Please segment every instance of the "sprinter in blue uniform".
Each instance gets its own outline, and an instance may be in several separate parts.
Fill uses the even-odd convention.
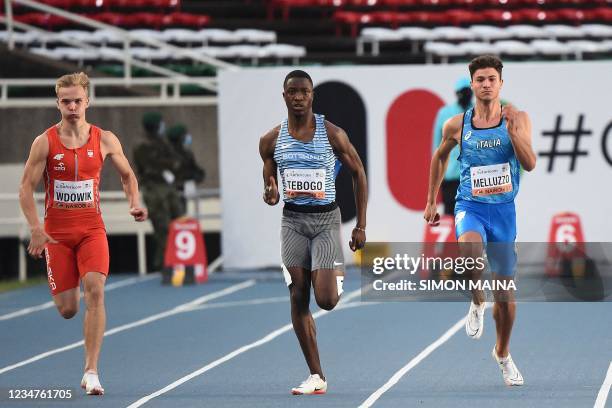
[[[469,67],[472,89],[476,98],[476,104],[474,108],[453,117],[444,124],[442,141],[432,158],[427,204],[423,217],[429,224],[437,225],[439,218],[435,201],[448,161],[450,151],[455,145],[459,144],[460,183],[456,198],[455,217],[456,233],[462,256],[481,257],[486,247],[489,265],[495,281],[512,280],[515,272],[516,258],[514,243],[516,236],[516,218],[514,201],[519,188],[520,166],[527,171],[533,170],[537,159],[531,145],[531,122],[526,112],[519,111],[511,105],[501,106],[499,94],[502,84],[502,61],[494,56],[480,56],[471,61]],[[524,381],[509,352],[509,343],[516,307],[511,289],[494,291],[495,304],[492,311],[496,323],[497,339],[491,354],[501,369],[504,382],[508,385],[523,385]],[[468,336],[477,340],[482,335],[485,305],[484,292],[474,290],[465,326]],[[479,279],[482,270],[472,270],[472,279]]]
[[[294,395],[323,394],[327,392],[327,381],[322,372],[317,345],[315,324],[309,309],[311,285],[317,304],[323,309],[332,310],[340,299],[344,276],[344,262],[340,236],[341,216],[335,198],[335,178],[339,170],[340,163],[346,166],[352,175],[357,213],[357,221],[349,243],[350,249],[354,251],[362,248],[365,243],[367,184],[364,167],[355,149],[342,129],[325,120],[323,116],[312,113],[313,87],[312,79],[305,71],[296,70],[287,75],[283,84],[283,95],[288,111],[288,117],[261,138],[259,148],[263,162],[264,200],[269,205],[276,205],[280,199],[277,178],[277,171],[281,176],[284,206],[281,227],[281,247],[282,269],[290,294],[292,324],[310,371],[310,376],[298,386],[290,390]]]

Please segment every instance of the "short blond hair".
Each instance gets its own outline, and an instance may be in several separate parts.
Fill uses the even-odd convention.
[[[79,86],[83,87],[87,95],[89,94],[89,77],[83,72],[79,72],[77,73],[67,74],[60,77],[56,82],[55,91],[57,96],[60,88],[65,87]]]

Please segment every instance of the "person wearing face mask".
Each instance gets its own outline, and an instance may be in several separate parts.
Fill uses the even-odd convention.
[[[456,102],[443,106],[438,112],[434,123],[432,152],[437,149],[442,140],[442,134],[443,124],[452,117],[468,110],[473,106],[472,101],[473,93],[470,86],[470,80],[466,77],[461,77],[455,84],[455,93],[457,98]],[[444,205],[444,214],[449,215],[454,215],[455,198],[459,183],[460,176],[458,159],[459,155],[459,148],[457,145],[451,152],[446,171],[441,186],[442,198]]]
[[[191,149],[192,137],[189,133],[185,125],[181,124],[177,124],[167,129],[166,136],[175,154],[179,157],[180,163],[175,175],[175,179],[174,183],[175,187],[181,196],[183,210],[186,210],[186,203],[185,192],[191,189],[195,190],[195,186],[204,180],[205,176],[205,172],[203,168],[199,166]]]
[[[135,167],[141,181],[144,201],[149,211],[149,216],[154,230],[155,252],[153,260],[152,270],[157,271],[162,269],[169,223],[183,214],[183,208],[180,200],[180,196],[174,186],[176,175],[180,167],[180,158],[174,152],[172,148],[163,138],[165,127],[162,116],[159,112],[147,112],[141,117],[146,140],[136,146],[133,152]]]

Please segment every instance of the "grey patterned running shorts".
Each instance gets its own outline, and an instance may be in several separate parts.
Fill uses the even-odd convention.
[[[306,213],[293,211],[284,208],[281,223],[281,256],[284,268],[299,267],[312,271],[320,269],[332,269],[344,271],[344,260],[341,246],[340,235],[341,216],[339,207],[327,212]]]

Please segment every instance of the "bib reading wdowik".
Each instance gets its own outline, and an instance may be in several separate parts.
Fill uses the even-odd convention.
[[[507,131],[505,118],[501,120],[497,126],[490,128],[483,129],[475,127],[472,122],[473,114],[473,108],[464,114],[459,157],[460,167],[460,183],[457,193],[456,200],[476,201],[487,203],[503,203],[513,201],[519,189],[520,173],[520,166]]]
[[[329,142],[326,130],[324,116],[315,114],[316,129],[313,139],[308,142],[302,142],[292,137],[288,131],[288,120],[286,119],[282,122],[275,148],[274,155],[282,180],[283,198],[285,202],[301,205],[324,205],[335,201],[335,167],[337,158]]]
[[[94,179],[78,181],[72,181],[54,180],[54,193],[53,208],[90,208],[94,207]]]

